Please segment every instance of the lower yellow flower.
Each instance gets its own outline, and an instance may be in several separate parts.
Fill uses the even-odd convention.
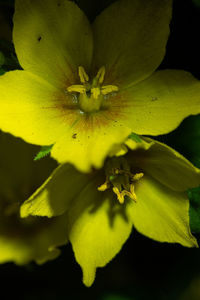
[[[23,202],[32,192],[49,174],[56,164],[52,161],[45,160],[38,164],[33,161],[30,157],[35,153],[36,148],[8,135],[0,132],[0,193],[0,263],[10,262],[11,261],[21,265],[29,262],[33,260],[38,263],[42,263],[48,260],[53,259],[58,256],[60,252],[56,247],[67,243],[67,237],[63,231],[66,227],[66,221],[64,216],[52,218],[52,219],[32,217],[31,216],[25,219],[21,219],[19,213],[20,206]]]
[[[186,159],[168,146],[153,140],[146,138],[138,142],[128,139],[125,145],[113,148],[102,169],[96,170],[89,174],[81,173],[69,164],[60,165],[47,180],[21,207],[21,216],[26,217],[30,215],[46,216],[50,217],[65,214],[68,225],[67,235],[72,244],[77,262],[81,265],[83,272],[83,283],[89,287],[95,279],[96,268],[105,266],[120,250],[131,233],[133,225],[141,233],[148,237],[161,242],[178,243],[187,247],[198,247],[197,242],[191,233],[189,225],[189,201],[185,190],[200,185],[200,170],[196,168]]]

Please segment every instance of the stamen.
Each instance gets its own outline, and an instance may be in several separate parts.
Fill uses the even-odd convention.
[[[107,179],[102,185],[97,188],[99,192],[100,191],[104,191],[110,188],[110,183]]]
[[[132,176],[132,180],[135,181],[137,181],[141,179],[144,175],[144,173],[136,173],[136,174]]]
[[[96,77],[98,83],[101,84],[103,83],[105,75],[105,68],[103,65],[99,70]]]
[[[120,171],[123,171],[117,168],[116,168],[113,170],[114,174],[119,175],[117,174],[122,174],[122,172]]]
[[[120,204],[123,204],[124,202],[124,193],[123,192],[125,191],[122,192],[121,193],[117,187],[113,187],[113,191],[117,196],[118,201],[119,199]]]
[[[105,68],[106,67],[102,66],[97,73],[96,77],[94,77],[92,81],[89,81],[89,77],[85,71],[84,67],[80,66],[78,68],[78,73],[80,80],[80,84],[75,84],[68,87],[67,86],[67,90],[70,94],[72,92],[79,93],[78,98],[77,96],[79,106],[81,111],[88,112],[86,113],[95,112],[101,110],[104,106],[105,100],[106,102],[106,97],[103,97],[106,95],[113,92],[117,92],[119,89],[117,86],[113,85],[108,85],[102,86],[104,80],[105,74]]]
[[[122,191],[124,192],[122,192],[124,196],[128,196],[128,197],[136,202],[137,202],[134,196],[129,192],[125,190]]]
[[[82,85],[72,85],[68,87],[67,86],[67,91],[70,92],[77,92],[81,94],[87,93],[86,92],[86,88]]]
[[[109,159],[105,167],[106,179],[105,183],[98,187],[99,192],[100,191],[104,191],[112,187],[112,191],[117,195],[117,198],[120,204],[123,204],[125,201],[125,197],[129,198],[135,202],[137,202],[137,197],[135,191],[135,187],[136,181],[139,181],[144,175],[145,174],[141,172],[135,173],[133,174],[131,171],[131,167],[126,159],[122,157],[121,158],[117,157],[118,158],[114,157]]]
[[[134,186],[132,183],[130,186],[130,191],[125,190],[124,189],[121,193],[117,187],[113,187],[113,191],[117,196],[118,199],[121,205],[122,204],[124,203],[124,197],[127,196],[135,202],[137,202],[137,198],[134,190]]]
[[[117,86],[113,85],[105,85],[107,86],[103,86],[101,89],[101,93],[104,95],[106,95],[113,92],[117,92],[119,89]]]
[[[101,93],[99,88],[92,88],[91,90],[92,96],[93,94],[94,99],[98,99],[98,98],[100,94]]]
[[[135,192],[135,188],[133,184],[130,184],[130,192],[132,196],[132,197],[129,198],[133,199],[136,203],[137,201],[137,197]]]
[[[78,72],[80,79],[81,83],[85,84],[89,81],[89,77],[85,71],[85,69],[81,66],[78,67]]]

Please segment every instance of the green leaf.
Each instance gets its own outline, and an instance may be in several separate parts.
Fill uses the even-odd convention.
[[[142,141],[140,137],[136,134],[132,132],[129,136],[129,139],[131,139],[136,142],[139,143],[143,142]]]
[[[44,146],[41,147],[41,149],[37,154],[34,159],[36,161],[45,157],[49,154],[50,154],[51,150],[52,150],[53,144],[52,145]]]
[[[190,209],[189,213],[190,217],[190,223],[191,231],[194,233],[200,233],[200,187],[196,187],[198,188],[195,188],[188,190],[188,196],[190,200]]]

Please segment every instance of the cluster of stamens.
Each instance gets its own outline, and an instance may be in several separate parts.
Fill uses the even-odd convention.
[[[123,204],[126,196],[133,200],[133,201],[137,202],[137,199],[135,191],[135,182],[136,182],[141,179],[144,175],[143,173],[137,173],[133,174],[130,172],[130,168],[125,158],[117,158],[113,160],[112,161],[112,165],[113,166],[109,165],[106,171],[106,180],[102,185],[98,187],[98,190],[102,192],[108,190],[106,189],[112,188],[112,190],[117,196],[117,198],[120,204]],[[119,161],[121,166],[115,166],[116,164],[116,160],[118,163]]]
[[[82,106],[86,111],[90,110],[87,105],[94,106],[97,111],[100,107],[100,101],[98,106],[96,104],[91,102],[90,100],[94,101],[95,100],[99,99],[100,100],[101,96],[104,96],[114,92],[118,92],[118,87],[114,85],[103,85],[105,74],[105,68],[104,66],[100,68],[96,75],[91,82],[88,75],[82,66],[79,66],[78,70],[78,74],[80,79],[81,84],[73,85],[67,87],[67,91],[70,93],[78,93],[79,95],[79,101]]]

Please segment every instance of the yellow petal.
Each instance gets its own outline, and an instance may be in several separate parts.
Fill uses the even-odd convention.
[[[105,266],[121,249],[131,232],[132,227],[131,223],[127,218],[126,206],[119,205],[116,200],[113,200],[112,194],[99,192],[94,184],[92,184],[87,186],[79,196],[73,203],[68,215],[69,221],[69,237],[72,244],[76,259],[83,271],[83,281],[86,286],[91,286],[95,278],[96,268]]]
[[[57,107],[57,100],[55,96],[60,92],[47,82],[37,76],[25,71],[11,71],[0,77],[0,128],[5,131],[9,132],[26,140],[26,142],[43,145],[47,145],[55,143],[58,137],[67,130],[68,125],[63,120],[62,112]],[[68,111],[65,112],[68,116]]]
[[[90,117],[92,118],[92,123],[89,123],[83,121],[78,124],[77,127],[75,126],[69,131],[59,139],[59,140],[54,146],[51,153],[52,157],[56,159],[59,163],[63,163],[68,162],[73,164],[77,168],[81,171],[86,172],[90,171],[93,167],[97,168],[101,168],[108,153],[112,150],[113,146],[117,145],[123,142],[131,132],[130,129],[124,126],[119,122],[115,122],[115,120],[109,120],[109,124],[104,126],[100,123],[105,120],[94,116]],[[84,128],[88,125],[91,128]]]
[[[120,92],[122,102],[125,102],[123,112],[124,112],[123,119],[124,123],[132,128],[132,131],[138,134],[149,135],[157,135],[167,133],[175,129],[181,122],[187,116],[200,113],[200,102],[199,98],[200,90],[200,81],[196,79],[188,72],[176,70],[164,70],[156,72],[147,79],[137,84],[126,90]]]
[[[64,164],[55,169],[49,177],[39,189],[27,200],[22,204],[21,209],[21,217],[26,217],[30,215],[42,216],[46,216],[50,217],[60,215],[66,211],[70,206],[72,201],[76,201],[75,200],[77,196],[88,183],[91,179],[93,175],[89,175],[78,172],[75,168],[68,164]]]
[[[136,185],[137,203],[131,202],[132,206],[129,211],[133,224],[138,231],[144,235],[157,241],[173,243],[179,243],[184,246],[193,247],[198,245],[196,239],[192,235],[190,231],[189,220],[189,201],[186,194],[182,192],[176,192],[169,189],[152,178],[145,175]]]
[[[48,81],[56,85],[67,84],[65,83],[73,84],[78,77],[77,71],[80,64],[87,70],[90,65],[93,45],[90,25],[84,13],[79,9],[77,5],[70,1],[66,0],[16,0],[14,19],[14,31],[13,38],[16,51],[21,66],[25,69],[44,78]]]
[[[106,67],[105,80],[105,84],[114,84],[126,86],[137,82],[149,76],[159,65],[164,57],[166,45],[169,33],[169,25],[171,17],[171,12],[172,0],[153,0],[149,1],[133,0],[120,0],[111,5],[100,14],[95,21],[93,26],[94,38],[94,55],[93,68],[95,71],[102,66]]]
[[[145,137],[145,141],[152,143],[149,149],[141,154],[138,153],[137,163],[140,167],[157,180],[171,189],[175,191],[185,191],[188,189],[196,187],[200,185],[200,169],[197,168],[184,157],[176,151],[170,147],[164,144],[154,140]]]

